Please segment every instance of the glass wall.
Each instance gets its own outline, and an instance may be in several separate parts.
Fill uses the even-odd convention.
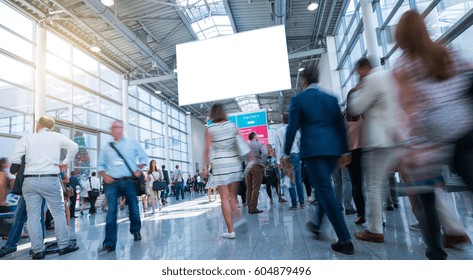
[[[399,57],[402,53],[395,44],[395,32],[397,24],[402,14],[410,9],[416,9],[421,13],[426,13],[425,22],[430,35],[433,40],[437,39],[449,30],[452,26],[460,21],[465,14],[473,8],[473,1],[451,0],[443,0],[439,1],[427,0],[381,0],[374,4],[373,16],[376,30],[380,56],[382,56],[382,60],[385,68],[389,69]],[[360,0],[351,0],[343,17],[336,34],[335,38],[339,68],[339,72],[342,89],[343,98],[346,98],[346,94],[356,83],[358,79],[354,66],[359,58],[367,54],[367,50],[364,44],[364,37],[360,34],[355,33],[353,25],[361,20],[361,11],[359,3]],[[473,62],[473,47],[472,40],[473,30],[471,26],[470,28],[461,34],[452,34],[452,36],[458,36],[449,45],[452,49],[461,50],[463,56]]]
[[[0,157],[8,157],[18,138],[26,132],[32,130],[33,99],[34,91],[34,75],[35,41],[34,22],[18,12],[14,10],[4,3],[0,1],[0,45],[0,86],[0,143]]]
[[[168,115],[169,133],[168,131],[169,141],[170,159],[172,170],[178,164],[183,172],[188,172],[189,170],[188,146],[187,139],[187,129],[186,114],[179,111],[175,107],[168,106]]]
[[[57,118],[57,131],[74,140],[79,146],[79,151],[72,164],[73,170],[79,170],[84,177],[97,168],[97,161],[101,146],[106,144],[112,140],[109,132],[113,119],[122,119],[122,76],[89,53],[50,30],[46,31],[46,53],[37,55],[37,22],[14,9],[4,2],[0,2],[0,66],[0,105],[0,157],[8,157],[21,136],[26,132],[31,132],[33,128],[35,81],[39,79],[45,79],[46,92],[44,108],[47,114]],[[150,158],[158,161],[158,165],[171,163],[168,169],[172,170],[177,163],[184,172],[188,172],[190,164],[187,143],[189,125],[186,120],[186,115],[177,108],[167,105],[154,94],[138,86],[131,86],[129,90],[129,136],[139,141]],[[37,56],[45,55],[46,69],[44,76],[36,77],[35,69]],[[168,110],[169,118],[165,119],[165,110]],[[165,142],[165,135],[169,137],[169,143]],[[166,132],[166,122],[170,123]]]
[[[138,140],[150,158],[157,161],[158,166],[165,164],[165,147],[163,102],[156,96],[138,86],[129,86],[129,121],[130,125],[129,130],[129,136]]]

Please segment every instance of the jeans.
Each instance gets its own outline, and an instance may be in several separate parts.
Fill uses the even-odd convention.
[[[332,175],[333,180],[335,187],[335,194],[340,203],[340,207],[344,207],[345,210],[350,209],[354,209],[354,208],[351,202],[352,201],[351,186],[351,182],[350,177],[346,168],[336,167]]]
[[[298,153],[296,154],[290,154],[290,155],[289,159],[293,167],[293,181],[291,182],[292,186],[289,190],[292,206],[297,206],[297,197],[300,204],[300,205],[304,205],[305,201],[304,196],[304,188],[302,183],[301,164],[300,157]]]
[[[184,199],[184,187],[183,182],[178,182],[174,187],[175,196],[176,200],[179,200],[179,191],[181,194],[181,198]]]
[[[325,213],[326,214],[334,229],[340,242],[344,243],[350,241],[351,237],[346,225],[343,213],[340,209],[338,200],[336,198],[333,189],[330,177],[334,169],[337,162],[337,157],[313,157],[305,160],[311,185],[315,187],[314,189],[316,197],[319,201],[319,208],[317,212],[317,219],[316,224],[321,226],[322,219]]]
[[[126,196],[126,202],[129,208],[130,232],[132,234],[140,233],[141,223],[136,190],[133,180],[131,179],[126,179],[116,180],[110,184],[107,185],[106,190],[106,196],[108,203],[108,210],[106,220],[106,234],[103,246],[115,248],[117,241],[117,211],[118,205],[117,201],[120,196]]]
[[[23,196],[20,196],[14,216],[11,228],[8,235],[8,239],[6,243],[3,248],[7,251],[12,251],[12,252],[17,250],[17,244],[20,240],[24,225],[27,219],[26,203]],[[45,236],[44,211],[43,211],[45,203],[43,199],[43,204],[41,208],[41,218],[40,216],[41,221],[43,234],[43,239]]]

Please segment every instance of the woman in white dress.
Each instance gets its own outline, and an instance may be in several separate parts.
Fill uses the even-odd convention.
[[[152,214],[155,214],[155,199],[157,200],[159,207],[159,211],[161,211],[162,207],[162,203],[160,195],[161,195],[161,191],[154,191],[152,187],[154,181],[162,181],[163,179],[163,175],[160,169],[158,168],[155,160],[151,160],[149,166],[149,168],[147,174],[148,183],[149,195],[149,199],[151,200]]]
[[[208,118],[213,122],[207,128],[205,134],[204,164],[205,168],[202,175],[203,179],[208,177],[208,167],[210,160],[210,149],[212,148],[213,152],[212,167],[213,172],[212,177],[213,184],[218,187],[221,200],[221,207],[224,219],[228,230],[222,234],[224,238],[235,239],[235,234],[233,226],[232,211],[238,210],[236,205],[238,188],[242,173],[241,161],[238,154],[235,137],[239,133],[235,124],[229,121],[222,104],[213,104]]]

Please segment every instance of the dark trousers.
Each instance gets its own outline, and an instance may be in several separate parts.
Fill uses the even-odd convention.
[[[307,197],[311,197],[312,191],[312,187],[310,183],[308,174],[307,169],[304,162],[302,162],[301,165],[301,171],[303,183],[305,187],[306,191]]]
[[[315,195],[319,202],[319,207],[316,215],[317,219],[316,223],[320,226],[324,215],[326,214],[334,229],[340,242],[344,243],[350,241],[351,237],[346,225],[343,213],[340,209],[338,200],[336,199],[331,181],[331,175],[339,159],[335,157],[313,157],[305,160],[309,176],[310,182],[314,187]]]
[[[243,204],[247,202],[246,194],[247,190],[246,184],[245,180],[241,180],[243,181],[240,181],[238,193],[239,196],[240,194],[242,201]]]
[[[95,205],[98,197],[91,195],[89,197],[90,201],[90,205],[89,214],[94,214],[96,213],[96,209]]]
[[[361,149],[356,149],[352,151],[352,158],[351,162],[348,166],[348,168],[351,180],[352,188],[352,195],[356,208],[358,217],[365,217],[365,201],[363,193],[362,184],[362,176],[361,153],[362,155]]]
[[[442,241],[441,228],[437,213],[435,206],[435,194],[433,191],[432,193],[420,194],[417,195],[417,200],[418,198],[420,209],[421,222],[422,234],[427,246],[426,253],[426,258],[433,260],[442,260],[447,258],[447,253],[443,250]]]
[[[78,192],[74,191],[74,195],[73,196],[69,198],[69,205],[70,213],[71,217],[74,217],[75,215],[76,203],[77,197],[77,193]]]

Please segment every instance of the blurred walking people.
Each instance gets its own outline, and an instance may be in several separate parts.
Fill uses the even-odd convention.
[[[462,59],[458,54],[451,52],[445,47],[431,40],[422,17],[417,11],[409,11],[403,14],[397,26],[395,36],[397,44],[404,53],[397,61],[395,65],[395,75],[400,88],[400,103],[408,121],[403,121],[403,131],[408,132],[402,136],[408,150],[400,165],[403,177],[412,186],[411,191],[415,194],[421,208],[420,215],[420,223],[424,239],[427,246],[426,257],[430,259],[447,259],[447,254],[443,249],[441,230],[438,212],[435,206],[437,199],[434,190],[434,186],[443,186],[442,167],[449,165],[453,156],[454,145],[440,142],[435,140],[444,137],[451,137],[450,133],[456,132],[461,125],[472,121],[470,117],[459,117],[458,113],[466,113],[471,104],[471,100],[465,100],[464,92],[469,85],[460,75],[472,69],[471,64]],[[429,129],[428,123],[436,123],[436,129]],[[458,106],[451,109],[450,105],[457,103]],[[461,106],[466,106],[465,111],[460,110]],[[444,109],[443,114],[436,114]],[[446,133],[435,134],[446,130]]]
[[[75,244],[69,243],[68,231],[66,221],[65,207],[62,187],[60,182],[59,173],[66,171],[67,167],[78,151],[78,145],[64,135],[51,131],[55,123],[54,118],[47,116],[41,116],[36,125],[36,133],[29,134],[21,138],[15,149],[11,157],[11,162],[15,164],[21,164],[21,157],[25,156],[25,166],[23,186],[22,190],[27,209],[27,226],[32,246],[33,253],[32,259],[45,259],[45,246],[43,242],[43,228],[41,222],[43,199],[45,199],[49,209],[55,221],[55,232],[58,244],[60,256],[80,249]],[[61,148],[68,151],[63,161],[60,161],[61,153]]]
[[[311,185],[315,187],[315,192],[320,206],[316,214],[316,221],[307,223],[308,227],[318,238],[323,216],[326,214],[338,237],[338,241],[331,245],[333,250],[346,254],[354,254],[354,247],[342,213],[335,195],[330,177],[335,167],[339,162],[339,158],[347,152],[347,146],[346,131],[339,105],[337,99],[319,88],[319,77],[318,72],[314,65],[310,65],[301,72],[301,84],[303,91],[291,98],[289,113],[289,123],[287,129],[284,150],[284,154],[290,154],[298,130],[301,134],[300,157],[306,164]]]
[[[349,95],[349,113],[354,116],[363,114],[362,133],[362,166],[366,173],[365,196],[367,205],[366,214],[367,227],[364,231],[355,233],[355,237],[359,240],[384,243],[383,224],[383,204],[386,199],[386,181],[389,173],[395,168],[399,156],[396,148],[397,134],[397,119],[400,112],[397,97],[397,85],[392,73],[373,67],[367,58],[363,57],[356,63],[356,70],[360,76],[360,85],[357,91]]]
[[[232,212],[236,210],[237,196],[238,188],[242,173],[241,163],[236,146],[235,137],[239,132],[235,124],[229,121],[222,104],[213,104],[208,118],[213,122],[207,128],[205,133],[204,164],[205,168],[202,173],[202,177],[208,178],[208,167],[211,160],[213,172],[212,177],[213,184],[217,186],[220,195],[222,212],[227,229],[223,234],[223,238],[235,239],[235,233],[233,225]],[[210,159],[210,149],[213,149],[213,160]]]
[[[103,250],[110,252],[115,250],[117,241],[117,203],[119,196],[124,196],[129,210],[130,227],[129,231],[133,235],[134,241],[138,241],[142,238],[140,233],[141,227],[141,223],[134,177],[137,178],[143,175],[141,169],[146,165],[148,158],[138,141],[123,137],[123,121],[116,120],[112,123],[111,130],[113,141],[103,145],[99,158],[97,169],[106,185],[106,190],[105,194],[108,202],[108,210],[106,219],[105,238],[103,242]]]

